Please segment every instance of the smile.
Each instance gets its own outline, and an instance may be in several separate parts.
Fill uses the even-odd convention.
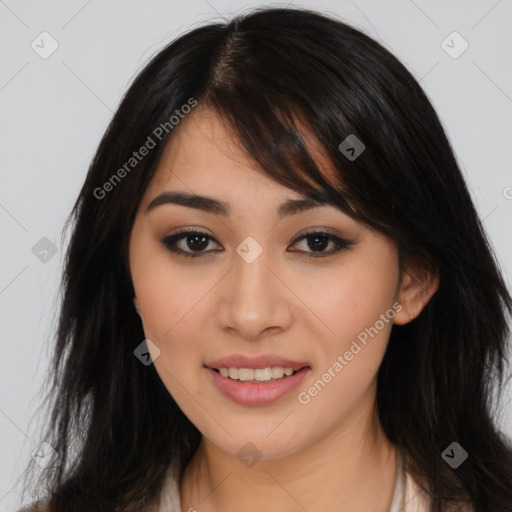
[[[290,394],[302,381],[311,370],[310,366],[305,366],[297,370],[281,367],[249,368],[223,367],[216,369],[203,367],[208,373],[214,388],[231,401],[241,405],[252,406],[261,406],[274,403]],[[280,376],[272,378],[272,374]],[[270,379],[266,378],[270,375]]]
[[[229,367],[231,368],[224,367],[216,369],[222,376],[234,380],[260,382],[272,382],[292,375],[297,371],[292,368],[284,368],[280,366],[273,366],[275,367],[255,368],[243,368]]]

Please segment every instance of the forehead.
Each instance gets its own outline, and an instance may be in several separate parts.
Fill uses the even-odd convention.
[[[231,127],[212,110],[200,105],[175,128],[165,147],[152,180],[147,190],[146,197],[160,190],[174,186],[185,188],[224,192],[234,189],[246,188],[258,193],[259,198],[270,195],[293,197],[303,197],[299,193],[279,183],[266,174],[233,134]],[[303,124],[297,123],[306,148],[328,181],[340,183],[339,173],[334,168],[324,150]],[[306,180],[317,188],[312,179],[306,176]]]

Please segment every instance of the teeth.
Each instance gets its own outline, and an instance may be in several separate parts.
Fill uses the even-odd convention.
[[[284,369],[281,367],[273,367],[272,366],[271,371],[272,378],[282,378],[284,373]]]
[[[238,371],[238,380],[244,381],[253,380],[255,379],[255,371],[254,369],[244,368],[239,368]],[[230,370],[230,376],[232,379],[231,374],[231,367]]]
[[[269,367],[262,369],[255,369],[254,372],[254,379],[260,381],[268,381],[272,379],[272,374],[271,369],[272,368]]]
[[[248,368],[237,368],[231,367],[229,368],[219,368],[220,374],[224,377],[229,377],[230,379],[244,381],[250,381],[254,380],[263,382],[264,381],[269,381],[273,379],[280,379],[286,376],[291,376],[294,372],[294,368],[272,367],[268,367],[256,369]]]

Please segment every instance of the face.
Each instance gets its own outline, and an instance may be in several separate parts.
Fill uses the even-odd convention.
[[[172,397],[205,438],[223,451],[234,455],[250,440],[268,460],[301,451],[359,421],[374,407],[377,372],[384,354],[393,322],[401,318],[398,254],[395,245],[384,236],[358,223],[333,206],[279,211],[281,204],[303,197],[258,172],[253,162],[228,135],[221,121],[209,111],[197,109],[182,122],[164,153],[157,170],[144,195],[131,233],[129,260],[137,304],[146,338],[151,340],[155,368]],[[164,191],[204,196],[223,202],[227,211],[207,211],[208,201],[201,202],[202,208],[166,201]]]

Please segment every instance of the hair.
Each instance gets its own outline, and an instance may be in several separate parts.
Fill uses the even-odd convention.
[[[45,438],[59,454],[58,461],[41,475],[52,512],[139,510],[162,489],[166,469],[174,462],[183,470],[199,445],[201,434],[175,403],[152,365],[144,366],[133,354],[145,336],[132,302],[134,294],[128,262],[129,235],[142,197],[156,169],[163,149],[180,127],[169,128],[169,118],[192,100],[216,113],[264,174],[289,188],[335,206],[357,220],[389,237],[398,245],[402,269],[408,264],[439,275],[439,288],[418,317],[406,325],[394,325],[378,375],[377,410],[387,439],[407,454],[407,470],[431,500],[431,511],[442,511],[455,502],[471,502],[476,512],[512,512],[512,444],[493,422],[503,389],[512,301],[442,124],[423,90],[404,65],[384,47],[359,30],[328,15],[305,9],[259,8],[222,22],[212,22],[189,31],[159,51],[133,80],[104,134],[65,226],[73,225],[60,286],[61,301],[47,399],[51,408]],[[99,199],[100,190],[150,137],[155,147]],[[329,181],[308,149],[306,137],[314,137],[337,174]],[[455,470],[442,459],[441,453],[456,440],[470,456]],[[357,159],[349,160],[338,147],[352,133],[366,145]]]

